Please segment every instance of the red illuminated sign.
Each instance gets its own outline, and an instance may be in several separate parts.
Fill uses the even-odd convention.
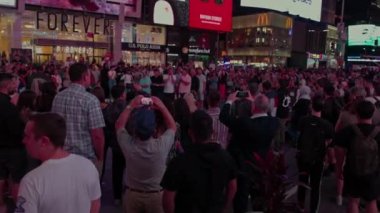
[[[232,25],[232,0],[190,0],[190,9],[189,26],[195,28],[219,31],[231,31]]]

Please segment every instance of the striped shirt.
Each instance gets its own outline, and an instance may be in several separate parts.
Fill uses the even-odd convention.
[[[105,124],[99,101],[95,96],[87,92],[83,86],[73,83],[68,88],[57,94],[53,101],[52,112],[62,115],[66,121],[67,135],[64,148],[71,153],[80,155],[94,161],[96,157],[91,137],[90,130],[104,127]]]
[[[210,108],[207,112],[211,117],[213,121],[213,133],[211,138],[211,142],[217,143],[221,145],[223,149],[227,149],[226,148],[228,144],[228,129],[225,125],[221,123],[219,119],[220,109],[218,108]]]

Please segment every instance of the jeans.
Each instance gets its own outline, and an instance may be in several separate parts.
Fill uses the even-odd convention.
[[[320,192],[321,182],[324,164],[323,165],[323,160],[321,160],[315,163],[311,164],[312,165],[303,163],[301,159],[298,159],[299,181],[305,185],[309,185],[311,189],[310,202],[310,213],[314,213],[318,212],[319,205],[320,201]],[[304,209],[306,195],[306,191],[305,187],[299,186],[298,187],[298,194],[297,194],[299,206]]]

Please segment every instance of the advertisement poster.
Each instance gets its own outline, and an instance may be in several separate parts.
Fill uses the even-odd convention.
[[[164,25],[175,26],[187,27],[188,26],[189,18],[188,20],[189,14],[189,0],[158,0],[154,2],[150,2],[152,3],[151,7],[152,7],[151,11],[153,23],[158,24]]]
[[[192,32],[189,38],[189,53],[198,54],[210,54],[211,50],[211,40],[210,35],[209,33],[193,32]]]
[[[189,25],[190,27],[211,30],[229,32],[232,28],[232,0],[190,0],[190,4]]]
[[[282,12],[288,12],[293,15],[298,15],[305,18],[311,19],[317,21],[321,21],[321,16],[322,0],[241,0],[241,6],[248,7],[252,7],[268,9],[274,10]]]
[[[166,30],[164,27],[147,25],[136,25],[136,43],[149,44],[161,45],[165,45],[166,43]]]
[[[125,3],[125,10],[124,12],[125,16],[130,17],[139,18],[141,15],[141,8],[142,0],[61,0],[57,1],[47,0],[25,0],[26,4],[33,5],[37,5],[47,7],[66,9],[74,10],[83,11],[113,15],[119,15],[120,11],[120,3]]]
[[[349,26],[348,29],[348,46],[375,46],[375,42],[380,36],[380,27],[373,25],[365,24],[367,25],[357,25]]]
[[[132,23],[124,23],[122,34],[122,43],[128,43],[133,44],[136,46],[135,49],[138,47],[139,48],[143,48],[145,47],[141,45],[135,45],[137,44],[142,44],[159,45],[157,46],[163,45],[161,46],[166,45],[166,31],[165,27],[148,25],[142,25],[138,24],[134,26],[133,25]],[[129,49],[134,48],[130,44]]]
[[[12,62],[18,62],[24,64],[28,64],[32,63],[32,50],[30,49],[22,49],[12,48],[11,51],[11,55],[10,57]]]
[[[17,7],[17,0],[0,0],[0,7],[2,6],[6,7],[10,7],[15,8]]]
[[[135,41],[136,40],[135,37],[135,28],[134,28],[132,23],[126,22],[123,24],[122,33],[122,42],[126,42],[131,43]]]

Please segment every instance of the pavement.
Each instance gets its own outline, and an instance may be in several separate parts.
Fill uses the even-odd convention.
[[[343,199],[343,206],[337,206],[335,200],[336,195],[335,188],[335,179],[334,175],[328,177],[324,177],[322,181],[321,192],[321,200],[319,213],[346,213],[347,199]],[[111,158],[112,152],[107,155],[106,165],[106,169],[103,182],[102,183],[102,194],[103,192],[102,200],[102,204],[101,213],[122,213],[121,205],[114,205],[113,197],[112,192],[111,167]],[[293,181],[296,181],[297,168],[295,158],[295,149],[286,146],[285,150],[286,156],[286,160],[288,163],[288,168],[287,175],[290,177],[294,177]],[[288,190],[289,196],[288,201],[295,201],[297,189],[296,188],[292,188]]]

